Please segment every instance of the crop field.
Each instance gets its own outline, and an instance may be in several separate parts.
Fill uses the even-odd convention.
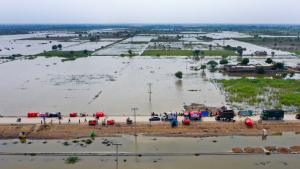
[[[220,90],[225,92],[226,101],[231,103],[233,105],[236,103],[241,103],[268,109],[271,108],[287,108],[289,106],[290,111],[295,111],[300,104],[300,80],[290,79],[285,80],[283,79],[274,79],[264,78],[250,79],[243,77],[239,79],[232,79],[228,80],[224,79],[214,80],[215,82],[219,84]]]

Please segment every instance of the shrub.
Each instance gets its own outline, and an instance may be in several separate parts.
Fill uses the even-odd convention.
[[[69,164],[73,164],[77,162],[78,162],[78,157],[77,156],[73,157],[71,156],[64,161]]]
[[[257,72],[260,74],[264,74],[265,72],[265,67],[263,66],[261,66],[257,68]]]
[[[182,78],[183,73],[180,71],[179,71],[175,73],[175,76],[180,79]]]

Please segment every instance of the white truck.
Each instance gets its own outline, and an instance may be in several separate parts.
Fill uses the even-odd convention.
[[[160,119],[163,121],[170,121],[174,119],[177,119],[177,112],[166,112],[168,113],[164,113],[163,117]]]

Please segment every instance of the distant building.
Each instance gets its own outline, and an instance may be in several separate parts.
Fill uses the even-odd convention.
[[[268,72],[274,69],[274,68],[273,64],[263,63],[260,63],[253,65],[254,64],[250,65],[225,65],[226,69],[226,71],[231,72],[257,72],[258,67],[262,66],[265,67],[265,71]]]
[[[253,53],[256,55],[268,55],[266,51],[257,51]]]

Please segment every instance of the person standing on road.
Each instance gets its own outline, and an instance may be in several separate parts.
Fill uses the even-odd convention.
[[[80,118],[79,120],[79,125],[80,123]]]
[[[51,125],[52,123],[52,118],[51,120]]]
[[[69,117],[68,123],[70,123],[70,119]]]
[[[84,122],[87,122],[86,117]]]

